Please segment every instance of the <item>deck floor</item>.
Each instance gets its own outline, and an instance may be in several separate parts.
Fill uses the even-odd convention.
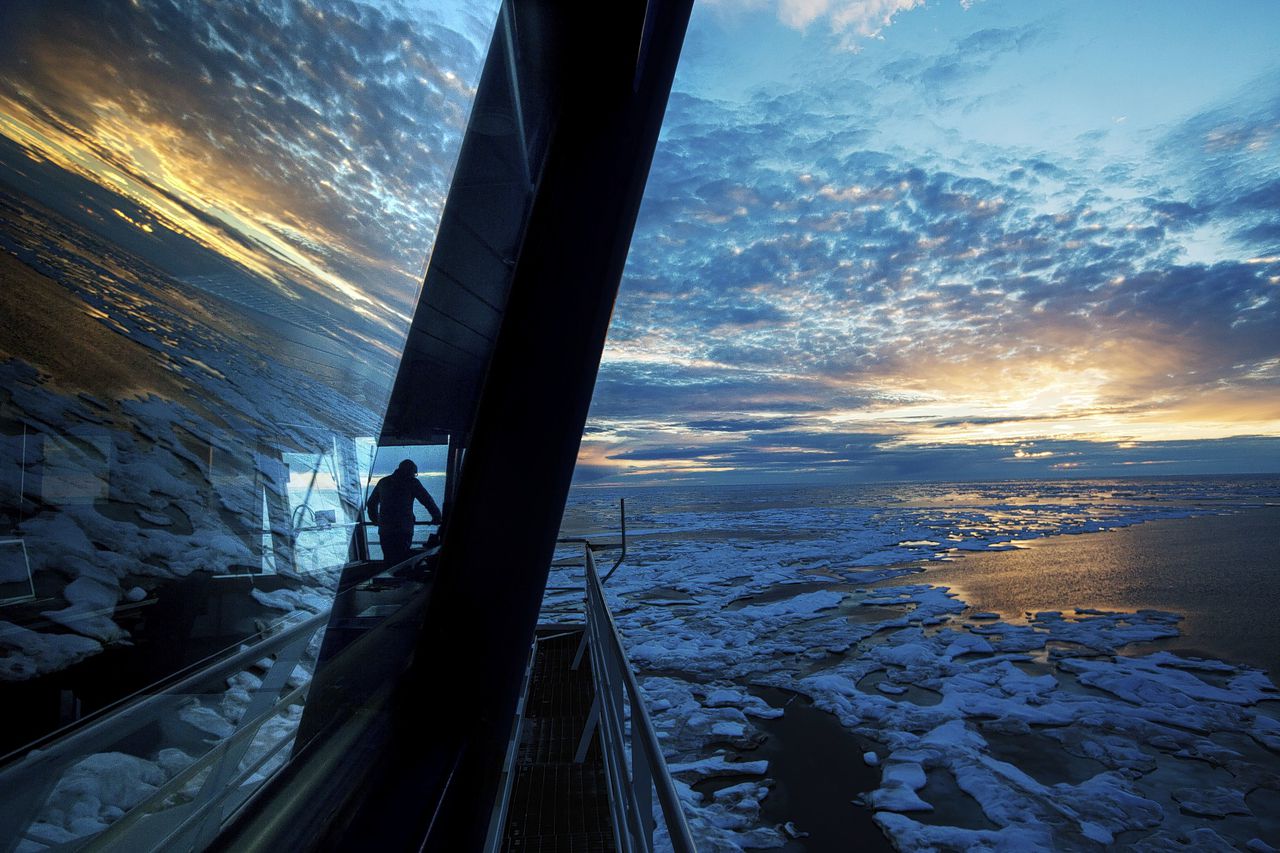
[[[607,784],[598,739],[594,737],[583,764],[572,761],[595,694],[587,655],[576,672],[570,667],[582,634],[575,633],[539,642],[533,666],[504,837],[504,850],[526,853],[611,853],[616,850],[610,815]]]

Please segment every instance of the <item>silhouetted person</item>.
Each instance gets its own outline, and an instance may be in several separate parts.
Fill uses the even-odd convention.
[[[367,508],[370,519],[378,528],[381,545],[386,565],[391,566],[403,561],[410,556],[414,527],[413,503],[416,498],[430,513],[432,522],[438,525],[441,520],[440,510],[428,492],[417,479],[417,467],[413,461],[406,459],[400,463],[395,472],[381,479],[374,488],[367,501]]]

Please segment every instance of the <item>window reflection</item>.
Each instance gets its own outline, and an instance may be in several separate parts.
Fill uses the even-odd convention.
[[[344,642],[395,611],[423,587],[419,578],[380,579],[381,546],[363,511],[370,489],[404,457],[418,464],[420,482],[443,504],[449,448],[447,435],[415,446],[379,448],[377,437],[478,78],[496,3],[458,3],[456,10],[354,3],[322,13],[301,0],[287,0],[270,20],[248,6],[168,8],[150,2],[61,4],[8,2],[0,38],[0,354],[0,694],[7,711],[0,737],[5,808],[0,816],[0,841],[38,850],[100,834],[105,846],[141,821],[165,822],[204,807],[224,814],[291,753],[335,599],[351,603]],[[422,549],[437,530],[423,510],[414,544]],[[357,594],[340,600],[344,579]]]
[[[105,435],[47,435],[32,443],[42,447],[42,462],[40,474],[40,488],[44,502],[51,505],[89,504],[108,498],[109,477],[112,442]]]
[[[366,479],[363,498],[366,504],[378,482],[384,477],[391,475],[404,460],[409,460],[417,467],[416,477],[437,505],[443,504],[444,498],[449,449],[447,437],[442,437],[439,444],[385,446],[376,448],[372,466]],[[421,549],[436,544],[433,538],[439,532],[432,522],[428,510],[415,500],[411,505],[414,517],[413,549]],[[384,555],[377,525],[372,523],[361,525],[368,544],[370,559],[383,559]]]
[[[0,606],[31,600],[34,596],[34,586],[31,579],[30,566],[26,553],[25,543],[20,539],[0,540]]]

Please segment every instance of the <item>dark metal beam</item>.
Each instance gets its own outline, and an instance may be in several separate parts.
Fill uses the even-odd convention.
[[[395,386],[383,434],[384,443],[441,431],[451,435],[449,511],[434,581],[421,621],[406,612],[379,648],[363,644],[363,654],[378,654],[370,683],[358,658],[317,672],[302,728],[320,733],[302,747],[290,769],[247,809],[220,841],[224,849],[293,849],[289,827],[307,827],[296,839],[302,846],[332,849],[479,850],[483,841],[611,314],[693,0],[617,0],[606,9],[586,1],[506,0],[503,21],[515,38],[512,51],[502,44],[503,26],[495,34],[414,326]],[[522,125],[504,141],[525,139],[533,184],[531,198],[485,192],[485,163],[504,169],[522,153],[491,157],[504,118],[489,109],[503,109]],[[447,375],[422,368],[450,362],[431,327],[451,311],[457,323],[492,334],[492,349],[471,373],[456,365]],[[304,795],[309,763],[328,769],[326,744],[361,718],[369,721],[352,740],[342,789],[312,806]],[[504,234],[516,234],[509,265],[499,264],[471,233],[490,221]],[[510,85],[508,62],[515,62],[519,86]],[[408,660],[413,646],[410,669],[386,682]],[[503,306],[498,324],[491,306]]]
[[[634,0],[612,5],[607,16],[584,8],[540,9],[559,28],[561,105],[516,265],[507,307],[479,406],[412,678],[419,692],[416,712],[435,749],[450,745],[463,755],[438,815],[430,848],[442,850],[477,849],[481,842],[540,605],[617,290],[689,15],[690,0],[649,3]],[[650,35],[641,49],[647,11]]]

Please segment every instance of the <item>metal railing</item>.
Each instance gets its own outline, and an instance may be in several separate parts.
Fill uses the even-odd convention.
[[[590,543],[583,543],[585,568],[586,632],[573,666],[577,666],[585,648],[589,653],[596,693],[574,760],[583,761],[594,733],[598,730],[608,785],[617,846],[622,853],[655,851],[656,816],[661,816],[672,851],[690,853],[696,849],[672,779],[641,692],[605,598]],[[652,800],[656,793],[659,808],[655,814]]]
[[[365,520],[364,511],[362,507],[358,519],[348,524],[353,530],[353,544],[356,557],[360,560],[371,560],[369,528],[377,529],[377,525],[371,521]],[[430,541],[431,533],[420,543],[416,538],[420,528],[427,527],[436,527],[436,533],[442,532],[443,528],[441,524],[429,521],[414,520],[414,540],[411,547],[425,547]],[[381,548],[380,539],[376,544]]]
[[[116,745],[140,731],[177,718],[194,697],[209,695],[211,685],[224,684],[226,679],[268,658],[272,660],[232,733],[152,792],[104,831],[54,846],[98,850],[198,849],[212,840],[223,819],[253,788],[244,783],[261,771],[292,739],[292,733],[275,743],[257,746],[260,753],[246,763],[245,758],[265,724],[305,698],[306,685],[289,688],[290,677],[316,631],[325,626],[327,612],[276,627],[276,632],[211,665],[201,666],[151,695],[130,697],[95,718],[84,721],[71,731],[55,733],[21,759],[0,771],[0,794],[6,807],[0,813],[0,850],[11,850],[24,839],[59,779],[75,764],[89,756],[111,751]],[[48,846],[49,840],[27,839]]]

